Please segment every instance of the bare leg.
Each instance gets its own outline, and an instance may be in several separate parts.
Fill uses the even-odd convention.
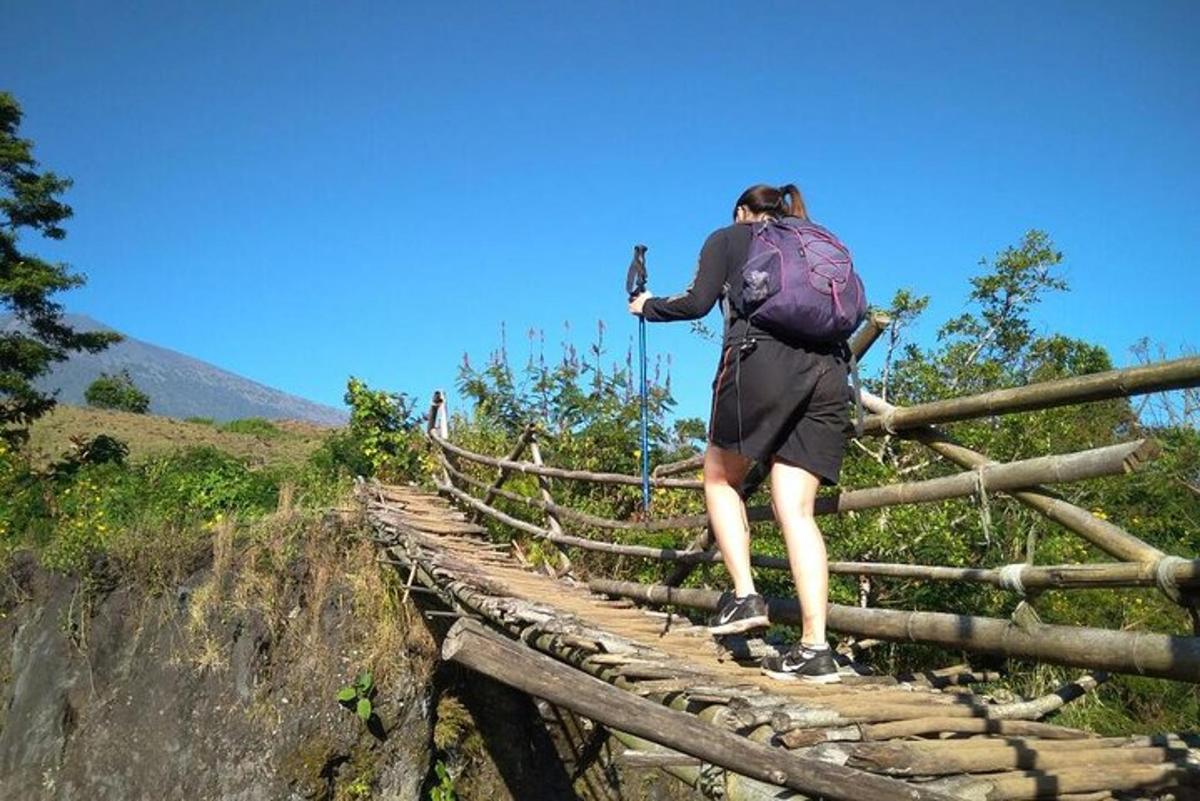
[[[775,460],[770,475],[774,513],[783,531],[790,565],[802,612],[802,643],[813,645],[825,643],[828,596],[828,569],[825,545],[813,514],[815,497],[819,486],[819,478],[805,469]]]
[[[749,545],[749,531],[744,504],[740,495],[740,488],[752,461],[738,453],[710,445],[706,449],[703,471],[705,496],[709,522],[726,566],[735,584],[735,594],[741,597],[755,592],[750,564]]]

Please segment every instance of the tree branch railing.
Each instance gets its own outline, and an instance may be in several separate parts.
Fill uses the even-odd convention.
[[[1044,485],[1120,474],[1135,470],[1158,453],[1154,441],[1144,439],[1077,452],[999,463],[954,441],[935,424],[1200,385],[1200,358],[1191,358],[902,408],[864,392],[873,432],[892,433],[925,445],[964,472],[931,479],[849,490],[817,499],[817,514],[833,514],[1000,493],[1032,508],[1121,562],[1063,565],[1014,564],[987,568],[848,561],[831,561],[830,573],[909,580],[976,583],[1023,595],[1044,590],[1156,587],[1185,608],[1192,607],[1200,587],[1200,559],[1168,555],[1122,528],[1052,494]],[[571,527],[605,531],[647,532],[678,531],[706,526],[706,515],[694,514],[647,520],[619,520],[585,512],[556,502],[550,490],[554,479],[636,487],[641,476],[544,466],[534,426],[526,427],[506,459],[480,454],[450,442],[443,395],[436,394],[429,434],[443,472],[437,489],[474,513],[564,548],[675,563],[680,577],[697,564],[720,563],[721,557],[703,534],[686,548],[666,548],[599,540],[566,530]],[[928,643],[1074,665],[1200,682],[1200,637],[1116,631],[1078,626],[1016,625],[1012,621],[936,612],[912,612],[831,605],[830,628],[861,636]],[[652,603],[707,606],[717,595],[695,595],[707,591],[595,581],[593,589]],[[661,491],[702,489],[702,481],[671,477],[700,467],[700,457],[657,467],[650,484]],[[851,343],[862,353],[887,325],[886,317],[870,319]],[[542,513],[545,525],[536,525],[493,506],[497,498]],[[502,488],[507,479],[520,473],[536,477],[536,497]],[[471,476],[457,464],[459,459],[499,471],[490,483]],[[753,554],[753,566],[788,570],[785,558]],[[799,612],[783,600],[772,605],[772,613],[790,621]],[[751,523],[771,520],[771,508],[758,505],[747,510]],[[517,460],[527,447],[534,460]],[[466,487],[482,493],[483,500],[470,494]]]
[[[986,584],[1021,594],[1030,591],[1050,589],[1141,588],[1156,586],[1159,580],[1153,563],[1126,562],[1037,566],[1021,563],[994,568],[969,568],[901,563],[829,561],[829,572],[838,575],[860,575],[934,581],[955,581]],[[576,547],[583,550],[663,561],[696,564],[718,564],[723,560],[718,552],[655,547],[615,543],[566,534],[523,521],[480,501],[452,485],[438,484],[440,490],[479,512],[554,544]],[[659,531],[664,529],[654,521],[649,525],[628,521],[615,521],[502,490],[500,497],[546,511],[588,526],[613,530]],[[1200,587],[1200,559],[1181,559],[1170,564],[1170,580],[1182,588]],[[751,554],[751,564],[756,567],[786,570],[791,569],[786,558]],[[453,477],[478,488],[484,483],[447,466]]]

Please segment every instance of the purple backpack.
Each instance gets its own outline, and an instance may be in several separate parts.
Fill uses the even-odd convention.
[[[821,342],[844,341],[866,316],[866,299],[862,282],[856,273],[848,250],[827,228],[792,216],[755,224],[747,261],[743,269],[742,304],[744,315],[760,328],[787,341],[802,340]]]

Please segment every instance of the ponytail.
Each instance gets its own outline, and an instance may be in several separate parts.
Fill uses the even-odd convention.
[[[779,188],[781,198],[781,202],[786,198],[791,198],[786,205],[787,210],[786,215],[802,219],[808,220],[808,213],[802,196],[799,189],[793,184],[788,184]]]
[[[734,210],[735,219],[738,207],[744,206],[756,214],[764,214],[777,219],[786,215],[808,220],[808,214],[802,197],[798,188],[793,184],[788,184],[778,188],[760,183],[745,190],[735,203]]]

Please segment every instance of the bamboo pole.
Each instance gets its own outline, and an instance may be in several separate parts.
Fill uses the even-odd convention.
[[[550,480],[544,476],[538,475],[536,479],[543,502],[549,507],[555,505],[550,490]],[[563,530],[557,515],[547,507],[545,512],[547,520],[548,530],[555,535],[563,535]],[[535,465],[543,466],[543,463],[536,433],[532,433],[529,439],[529,444],[531,459]],[[569,572],[572,566],[569,557],[560,549],[555,549],[559,559],[559,570],[563,573]]]
[[[830,604],[828,624],[833,630],[898,642],[919,642],[1014,657],[1035,659],[1049,663],[1200,683],[1200,637],[1178,636],[1144,632],[1116,631],[1087,627],[1040,624],[1020,627],[1007,620],[955,614],[862,608]],[[658,604],[668,604],[715,611],[721,593],[712,590],[686,589],[598,579],[588,582],[592,591]],[[769,614],[774,622],[799,624],[801,616],[795,599],[769,599]]]
[[[703,722],[689,714],[668,709],[656,703],[618,689],[529,648],[492,633],[477,623],[461,619],[452,627],[443,643],[441,656],[515,688],[603,723],[703,760],[764,781],[809,794],[850,801],[870,798],[882,801],[950,801],[951,797],[912,785],[823,762],[764,745]]]
[[[874,312],[869,315],[849,339],[847,344],[851,352],[857,360],[861,360],[866,353],[890,325],[892,321],[891,316],[883,312]]]
[[[901,431],[923,425],[946,423],[987,416],[1051,408],[1066,405],[1106,400],[1140,394],[1200,386],[1200,357],[1187,357],[1181,359],[991,391],[971,396],[941,400],[908,407],[899,407],[887,414],[869,416],[864,425],[865,433],[876,434]]]
[[[1049,770],[1094,765],[1135,765],[1156,764],[1186,758],[1188,751],[1159,747],[1129,748],[1098,748],[1087,750],[1067,750],[1027,748],[1011,746],[1003,748],[964,748],[946,752],[930,752],[900,744],[882,743],[855,747],[846,764],[851,767],[899,776],[928,776],[1018,770]]]
[[[1155,561],[1164,556],[1163,552],[1146,543],[1112,523],[1097,517],[1090,512],[1055,496],[1044,487],[1032,486],[1009,493],[1018,501],[1083,537],[1098,548],[1116,558],[1131,561]],[[955,464],[970,469],[977,469],[993,462],[985,455],[953,442],[944,432],[932,426],[922,426],[906,430],[902,435],[920,442]],[[865,390],[862,394],[864,406],[874,413],[885,415],[899,409]]]
[[[1160,765],[1133,765],[1093,766],[1052,771],[1010,772],[984,776],[970,776],[966,779],[948,784],[946,788],[976,788],[974,797],[981,797],[991,801],[1023,801],[1036,799],[1057,798],[1064,795],[1100,791],[1116,792],[1127,791],[1151,791],[1179,784],[1196,785],[1200,778],[1200,771],[1189,765],[1168,762]]]
[[[516,442],[506,458],[507,462],[517,460],[529,444],[534,434],[534,429],[532,425],[527,425],[519,435]],[[507,468],[500,468],[497,476],[493,483],[487,488],[483,500],[485,504],[490,504],[494,500],[496,492],[501,488],[511,474],[511,470]]]

